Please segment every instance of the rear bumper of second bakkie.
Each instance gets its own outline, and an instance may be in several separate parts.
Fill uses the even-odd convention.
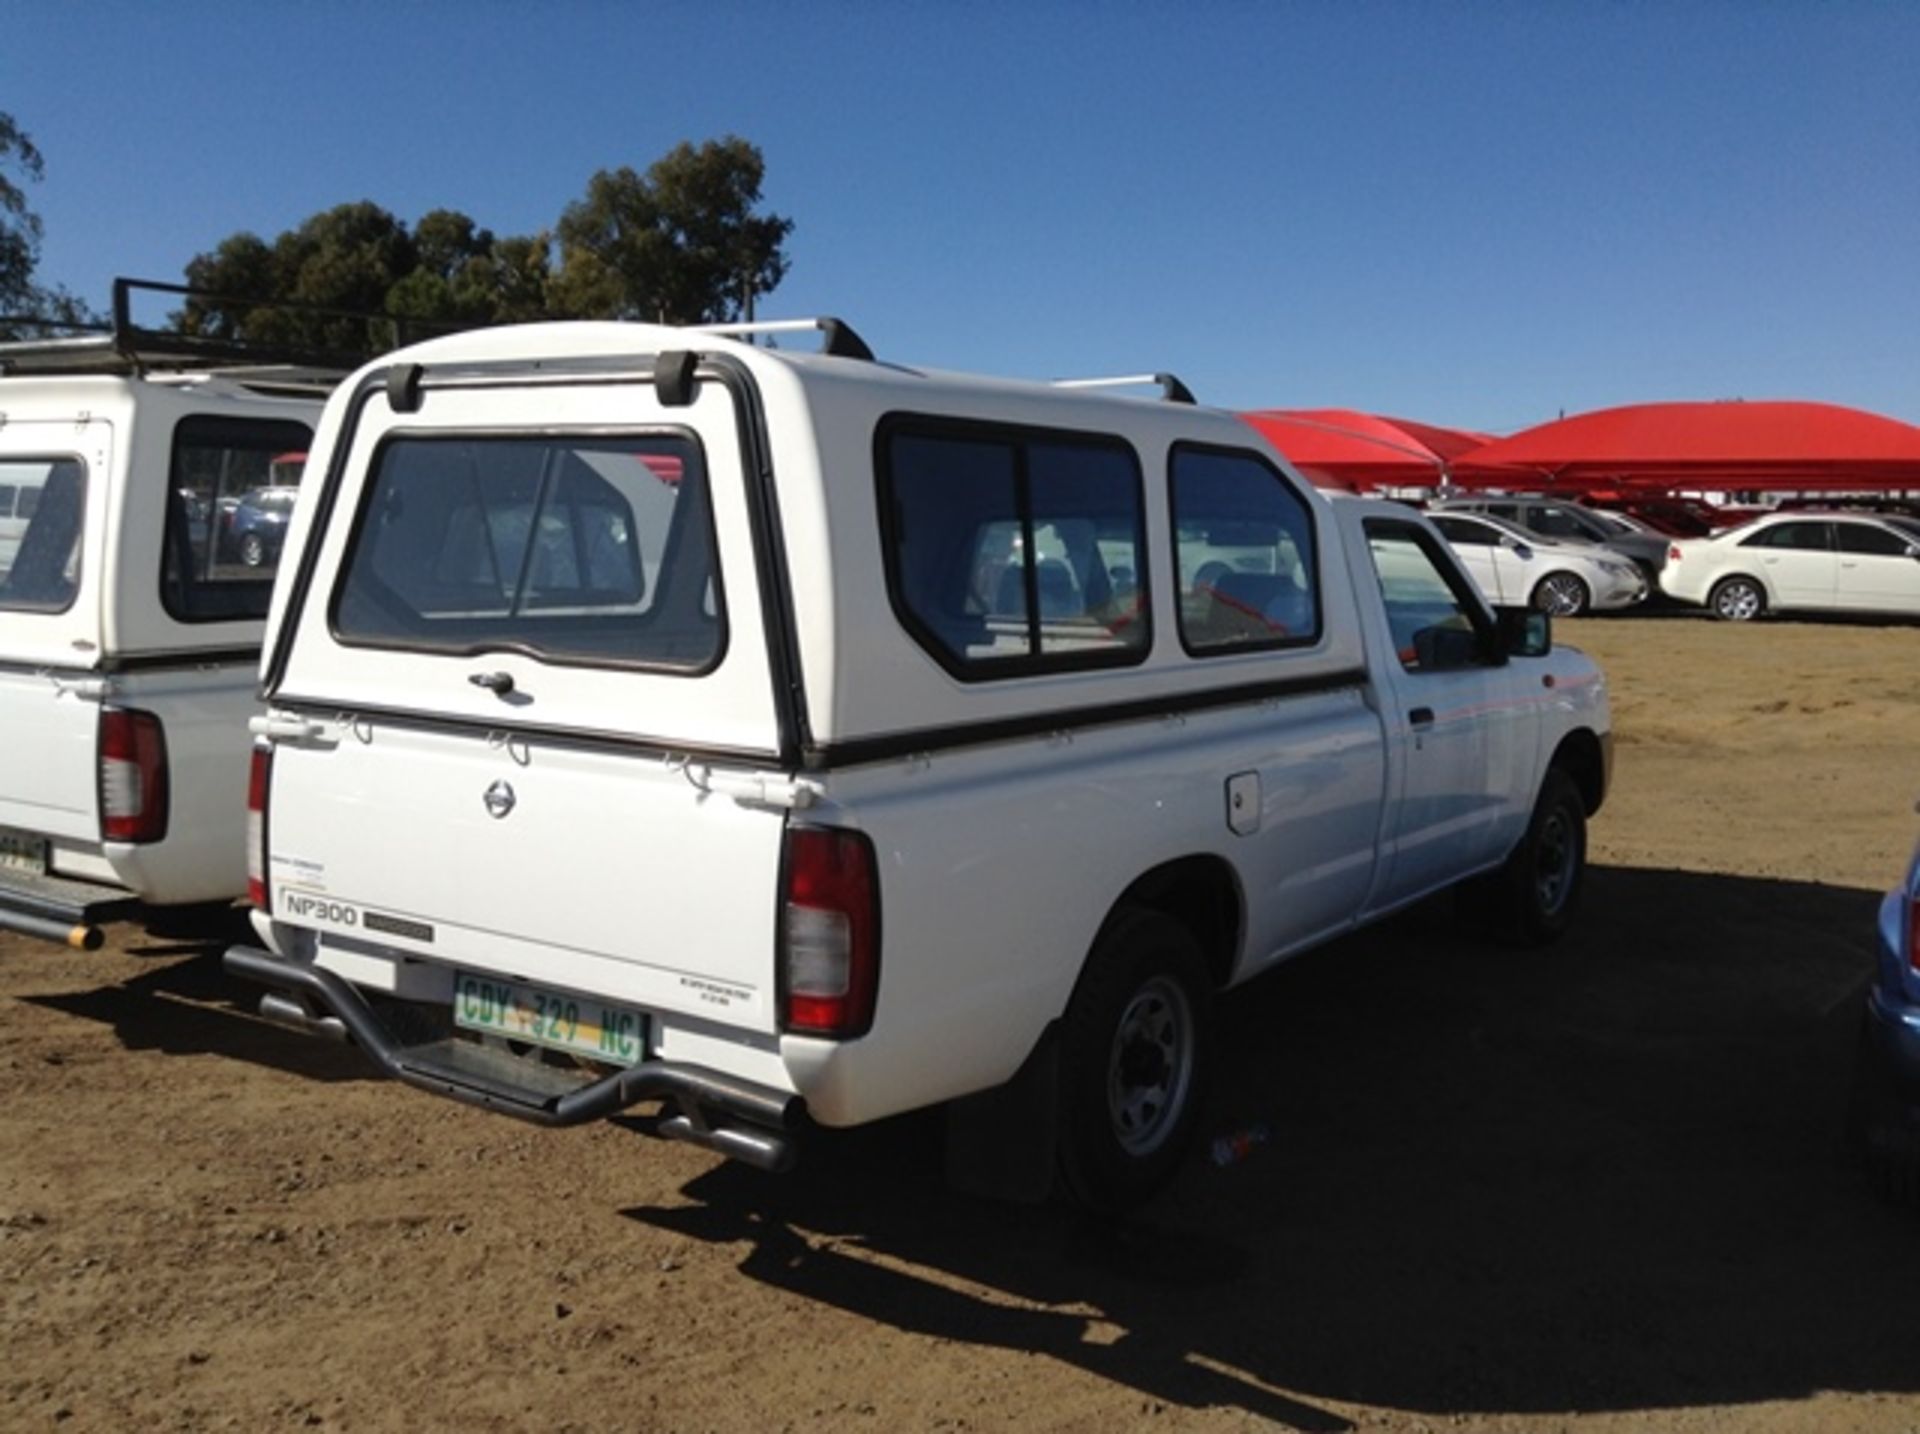
[[[23,871],[0,870],[0,929],[89,951],[98,949],[105,939],[99,924],[122,915],[139,902],[136,893],[121,887]]]
[[[351,1040],[388,1076],[426,1091],[545,1126],[575,1125],[610,1116],[644,1102],[661,1099],[675,1108],[657,1127],[664,1136],[685,1140],[766,1170],[785,1170],[797,1159],[797,1133],[806,1120],[802,1098],[688,1063],[651,1060],[621,1068],[589,1083],[550,1093],[514,1080],[470,1044],[453,1039],[412,1045],[399,1040],[356,987],[333,971],[255,947],[235,946],[224,954],[227,971],[270,988],[260,1007],[262,1016],[312,1033]]]

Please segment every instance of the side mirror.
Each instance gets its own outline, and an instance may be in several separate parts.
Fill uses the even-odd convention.
[[[1501,645],[1509,657],[1544,657],[1552,651],[1551,619],[1548,613],[1527,607],[1498,607],[1495,611]]]
[[[1531,561],[1535,554],[1531,547],[1517,539],[1506,539],[1506,544],[1519,560],[1524,562]]]
[[[1906,550],[1906,557],[1913,559],[1920,560],[1920,545],[1909,545]]]

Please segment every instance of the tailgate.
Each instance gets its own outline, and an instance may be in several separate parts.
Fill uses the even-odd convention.
[[[783,814],[701,792],[685,764],[636,753],[586,749],[548,742],[361,722],[327,724],[319,740],[275,747],[268,813],[270,898],[276,919],[325,931],[348,947],[357,938],[442,963],[767,1032],[775,1027],[771,980]]]
[[[427,373],[416,402],[394,408],[382,383],[346,410],[323,485],[304,484],[291,542],[312,522],[268,680],[277,736],[266,819],[273,916],[328,931],[338,947],[363,938],[446,965],[764,1031],[774,1029],[773,957],[783,813],[700,791],[691,776],[713,765],[769,769],[781,760],[783,724],[763,614],[742,403],[722,382],[704,381],[669,407],[649,381],[555,382],[552,375],[506,365],[476,373]]]
[[[92,674],[0,669],[0,827],[88,843],[99,841],[96,748],[101,678]]]

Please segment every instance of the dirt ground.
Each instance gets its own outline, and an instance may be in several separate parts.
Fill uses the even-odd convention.
[[[1560,635],[1603,659],[1619,730],[1615,791],[1592,831],[1593,870],[1576,933],[1545,955],[1491,949],[1431,909],[1295,962],[1225,1000],[1223,1073],[1207,1134],[1265,1126],[1272,1138],[1224,1169],[1197,1154],[1166,1194],[1123,1227],[1092,1226],[1059,1209],[985,1205],[943,1188],[937,1117],[822,1139],[793,1176],[766,1177],[618,1124],[544,1132],[372,1079],[356,1054],[262,1024],[217,964],[217,922],[125,924],[91,957],[0,937],[0,1427],[91,1429],[1070,1429],[1920,1430],[1920,1219],[1881,1207],[1842,1156],[1837,1138],[1876,904],[1920,830],[1920,628],[1649,617],[1563,623]]]

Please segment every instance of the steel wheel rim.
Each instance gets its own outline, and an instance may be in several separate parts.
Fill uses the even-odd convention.
[[[1735,582],[1722,589],[1717,609],[1723,616],[1736,620],[1749,620],[1757,614],[1759,607],[1759,594],[1752,585],[1742,582]]]
[[[1543,914],[1553,916],[1558,914],[1572,891],[1577,848],[1572,825],[1563,812],[1555,809],[1542,824],[1536,868],[1536,891]]]
[[[1585,606],[1579,579],[1567,574],[1558,574],[1543,580],[1541,584],[1542,601],[1540,606],[1549,613],[1557,616],[1577,615]]]
[[[1108,1063],[1107,1082],[1109,1122],[1115,1139],[1128,1156],[1147,1156],[1166,1144],[1185,1107],[1194,1074],[1194,1015],[1184,987],[1169,977],[1158,975],[1141,986],[1129,1000],[1116,1026]]]

